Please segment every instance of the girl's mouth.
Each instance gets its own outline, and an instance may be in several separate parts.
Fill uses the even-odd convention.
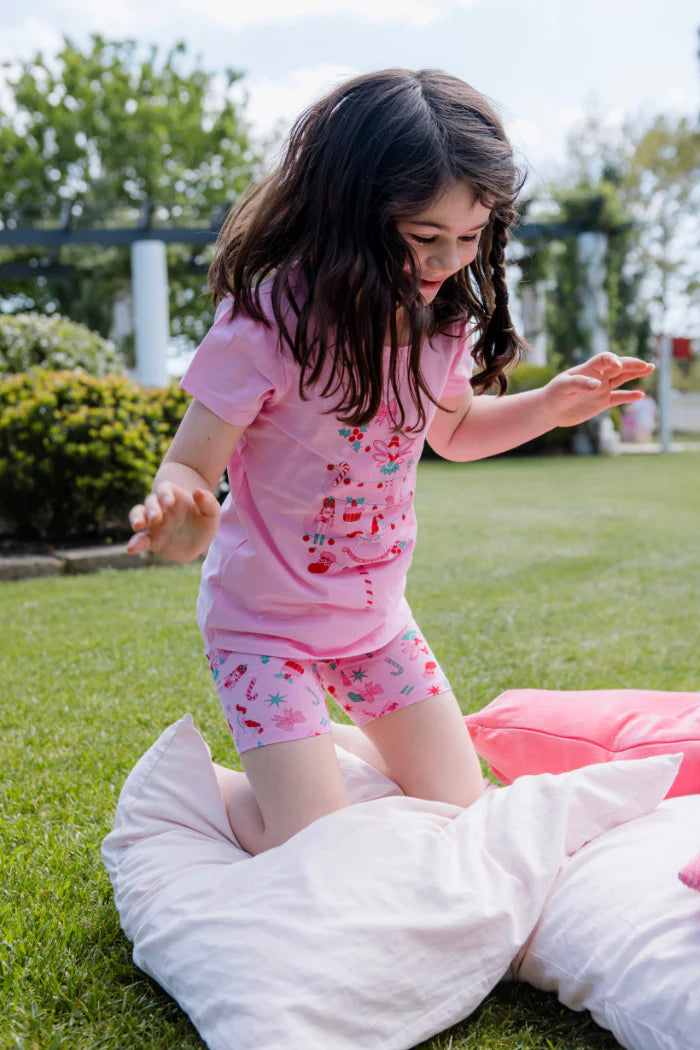
[[[424,279],[421,279],[421,285],[428,290],[436,290],[440,288],[442,281],[432,281]]]

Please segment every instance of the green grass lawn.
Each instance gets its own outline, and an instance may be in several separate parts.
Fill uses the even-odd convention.
[[[0,584],[0,722],[2,865],[0,908],[0,1047],[33,1050],[192,1050],[204,1045],[178,1007],[131,963],[130,947],[121,932],[98,848],[110,825],[118,794],[128,771],[166,726],[190,710],[218,762],[233,763],[234,753],[210,683],[194,618],[199,567],[184,566]],[[411,604],[466,711],[477,709],[508,687],[642,687],[675,690],[699,689],[698,600],[700,585],[700,455],[690,453],[664,457],[507,459],[462,466],[433,462],[422,464],[418,498],[419,542],[409,586]],[[611,1050],[618,1044],[584,1015],[571,1014],[552,997],[521,986],[502,985],[469,1020],[425,1044],[422,1050]]]

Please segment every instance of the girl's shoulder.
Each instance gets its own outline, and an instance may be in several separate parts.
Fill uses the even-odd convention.
[[[228,294],[219,302],[215,310],[214,325],[220,323],[233,325],[232,332],[254,332],[279,346],[280,340],[280,327],[278,315],[289,331],[293,330],[301,301],[305,293],[298,274],[294,273],[290,275],[289,284],[291,296],[283,290],[279,293],[276,311],[273,296],[275,276],[268,277],[254,289],[253,300],[261,316],[255,316],[247,311],[240,303],[236,305],[232,295]]]
[[[217,347],[232,353],[254,354],[258,360],[276,356],[279,345],[279,330],[270,306],[269,294],[260,300],[264,311],[264,319],[255,318],[236,306],[233,299],[230,295],[221,300],[216,307],[213,323],[199,348],[210,348]]]
[[[290,386],[290,378],[287,357],[281,350],[280,332],[272,309],[270,280],[260,287],[261,319],[254,317],[237,307],[232,296],[228,295],[217,304],[213,322],[198,348],[182,381],[182,385],[194,396],[208,404],[203,395],[206,390],[217,399],[247,391],[265,391],[278,397]]]
[[[443,340],[449,345],[471,345],[471,335],[473,326],[468,318],[451,321],[441,327],[438,332],[436,338]]]
[[[437,351],[439,356],[451,360],[466,358],[471,359],[471,353],[473,346],[472,332],[469,322],[461,321],[455,321],[444,326],[431,336],[428,342],[433,351]]]

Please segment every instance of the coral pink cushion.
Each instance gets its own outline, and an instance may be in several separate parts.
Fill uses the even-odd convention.
[[[504,692],[482,710],[465,718],[477,752],[504,783],[509,784],[520,775],[564,772],[595,763],[682,752],[685,758],[668,797],[700,793],[700,693],[624,689],[576,691],[517,689]]]

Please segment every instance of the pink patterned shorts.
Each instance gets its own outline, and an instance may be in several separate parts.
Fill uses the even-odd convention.
[[[238,753],[258,746],[320,735],[331,731],[326,699],[326,691],[347,712],[354,723],[360,725],[450,689],[449,683],[415,623],[411,620],[394,640],[376,652],[334,660],[286,660],[282,657],[248,654],[213,648],[207,652],[207,659]]]

